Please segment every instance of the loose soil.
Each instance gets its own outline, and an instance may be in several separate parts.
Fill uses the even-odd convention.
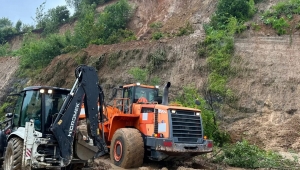
[[[134,78],[127,71],[135,67],[146,69],[149,63],[147,57],[161,51],[166,52],[166,58],[160,67],[160,71],[153,72],[149,77],[159,76],[162,85],[171,80],[170,99],[179,94],[184,86],[193,85],[205,96],[205,89],[207,88],[208,74],[206,59],[198,57],[197,50],[197,43],[205,39],[205,33],[202,26],[209,21],[209,17],[213,14],[217,0],[209,0],[200,1],[192,0],[157,0],[151,1],[129,0],[134,7],[133,18],[127,27],[136,33],[138,41],[102,46],[92,45],[76,53],[60,55],[55,58],[37,79],[32,80],[30,84],[65,87],[70,88],[75,80],[74,71],[79,64],[88,64],[97,68],[100,81],[108,100],[112,88],[120,85],[135,82]],[[300,74],[299,70],[300,64],[299,51],[300,39],[298,30],[292,30],[288,36],[278,36],[274,30],[267,26],[263,25],[260,19],[260,14],[278,1],[266,0],[257,5],[259,13],[252,21],[247,23],[249,29],[235,37],[235,54],[232,60],[232,67],[236,71],[236,75],[231,77],[228,86],[238,97],[238,101],[230,105],[226,105],[216,114],[222,129],[230,134],[233,143],[244,139],[264,149],[278,151],[284,156],[291,159],[299,154],[300,144],[300,118],[299,114],[300,100]],[[210,164],[203,157],[196,157],[185,162],[176,162],[171,165],[148,161],[139,170],[166,169],[239,169]],[[0,97],[4,98],[3,93],[9,86],[10,79],[18,66],[18,58],[2,57],[0,61]],[[151,36],[154,30],[150,28],[151,23],[161,22],[163,26],[160,30],[167,36],[158,41],[151,40]],[[95,169],[120,169],[111,164],[108,156],[101,159],[96,160]],[[180,27],[185,27],[187,22],[191,23],[194,29],[194,33],[189,35],[180,37],[174,36],[178,31]],[[255,22],[260,26],[256,29],[251,26]],[[296,16],[293,21],[297,24],[300,18]],[[67,29],[72,26],[65,26],[61,31]],[[100,6],[98,12],[104,9]]]

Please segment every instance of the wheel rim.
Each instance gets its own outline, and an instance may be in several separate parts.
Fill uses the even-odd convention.
[[[8,151],[7,149],[7,154],[8,156],[5,161],[5,169],[11,169],[13,162],[12,154],[12,150],[10,148]]]
[[[120,161],[120,160],[122,157],[122,143],[120,141],[116,141],[115,145],[114,146],[114,158],[116,161]]]

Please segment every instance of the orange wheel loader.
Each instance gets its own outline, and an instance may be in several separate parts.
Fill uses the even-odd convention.
[[[99,128],[107,146],[109,150],[112,163],[123,168],[132,168],[141,166],[145,157],[157,161],[184,160],[194,156],[204,154],[212,151],[213,144],[212,140],[207,140],[204,134],[203,124],[201,116],[201,111],[197,109],[177,106],[168,105],[168,90],[171,84],[169,81],[163,90],[163,96],[159,96],[159,90],[158,86],[143,85],[138,83],[121,86],[115,92],[118,90],[122,92],[122,97],[113,99],[113,105],[100,105],[104,108],[98,108],[103,111],[103,115],[99,115]],[[79,117],[84,118],[84,110]]]

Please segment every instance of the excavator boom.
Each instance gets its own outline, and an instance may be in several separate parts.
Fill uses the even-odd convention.
[[[101,156],[108,152],[108,150],[104,139],[100,138],[104,135],[99,135],[100,131],[98,127],[98,112],[101,120],[103,113],[102,106],[104,102],[104,95],[101,87],[100,87],[98,78],[95,69],[88,66],[82,65],[77,67],[75,71],[76,78],[77,78],[72,89],[66,98],[51,128],[51,130],[56,138],[58,142],[59,147],[61,150],[60,154],[63,160],[64,165],[67,165],[71,162],[73,153],[73,143],[77,128],[77,123],[79,116],[80,110],[82,103],[84,104],[85,112],[87,120],[88,130],[89,135],[93,141],[94,146],[97,146],[99,150],[96,154],[95,157]],[[98,101],[100,105],[98,110]]]

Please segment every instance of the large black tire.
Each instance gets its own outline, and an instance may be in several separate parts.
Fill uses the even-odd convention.
[[[7,146],[4,159],[4,166],[3,164],[4,170],[21,170],[22,162],[23,143],[23,142],[22,138],[14,137],[10,139]]]
[[[141,166],[143,162],[144,154],[144,144],[143,139],[141,134],[137,129],[129,128],[122,128],[117,130],[114,134],[111,142],[110,151],[110,156],[111,160],[114,164],[123,168],[133,168]]]

